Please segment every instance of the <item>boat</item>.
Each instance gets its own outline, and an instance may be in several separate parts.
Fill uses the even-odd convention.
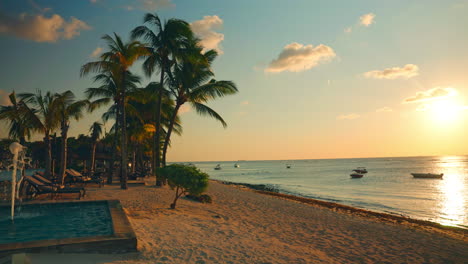
[[[415,178],[431,178],[440,179],[442,178],[444,174],[442,173],[438,174],[432,173],[411,173],[411,175]]]
[[[356,172],[351,174],[350,173],[351,178],[361,178],[365,175]]]
[[[286,166],[287,169],[290,169],[291,167],[290,163],[289,165],[288,163]]]
[[[234,166],[234,168],[239,168],[241,166],[239,164],[235,163]]]
[[[357,167],[357,168],[353,170],[355,172],[359,174],[366,174],[368,172],[366,168],[364,167]]]
[[[214,169],[215,170],[221,170],[221,165],[219,164],[218,163]]]

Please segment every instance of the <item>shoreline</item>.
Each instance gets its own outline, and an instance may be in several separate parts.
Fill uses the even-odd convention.
[[[240,186],[257,193],[306,204],[323,208],[331,209],[336,212],[340,212],[377,220],[384,222],[400,224],[426,230],[435,231],[455,237],[463,240],[468,241],[468,228],[462,228],[460,227],[443,225],[439,223],[426,220],[412,218],[407,216],[378,212],[366,209],[355,207],[333,202],[321,200],[283,193],[278,189],[274,187],[271,187],[267,184],[258,184],[240,183],[213,179],[209,180],[220,183],[224,185],[236,187]]]

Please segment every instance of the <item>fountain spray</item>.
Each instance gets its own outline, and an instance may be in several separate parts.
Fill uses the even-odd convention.
[[[14,142],[9,145],[10,152],[14,155],[13,158],[13,167],[12,176],[11,197],[11,220],[14,220],[15,204],[17,187],[16,178],[17,171],[18,165],[18,157],[20,153],[24,151],[25,147],[20,144],[18,142]]]

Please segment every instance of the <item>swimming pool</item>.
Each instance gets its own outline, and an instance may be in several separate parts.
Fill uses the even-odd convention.
[[[134,252],[137,248],[137,241],[136,236],[121,205],[118,200],[104,200],[100,201],[35,201],[26,203],[17,208],[15,212],[15,221],[10,220],[10,206],[6,205],[0,206],[0,257],[20,252],[31,253],[115,253]]]
[[[0,207],[0,244],[41,240],[70,238],[94,236],[105,235],[113,235],[113,230],[112,223],[108,205],[104,200],[100,202],[76,203],[61,203],[31,204],[20,206],[16,208],[14,222],[10,218],[10,208],[6,207]]]

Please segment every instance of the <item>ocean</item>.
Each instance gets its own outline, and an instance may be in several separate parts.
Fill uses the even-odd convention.
[[[468,229],[468,156],[442,156],[440,157],[403,157],[381,158],[331,159],[300,160],[256,161],[204,162],[191,162],[209,175],[213,179],[241,183],[272,185],[284,193],[338,203],[374,211],[406,216],[417,219],[427,220],[445,225]],[[444,173],[443,179],[418,179],[409,174],[418,172],[427,173]],[[363,166],[367,168],[368,172],[363,178],[353,179],[349,175],[357,166]],[[213,170],[218,163],[222,166],[222,170]],[[240,168],[234,168],[235,163],[239,164]],[[291,164],[291,168],[286,168],[287,164]]]

